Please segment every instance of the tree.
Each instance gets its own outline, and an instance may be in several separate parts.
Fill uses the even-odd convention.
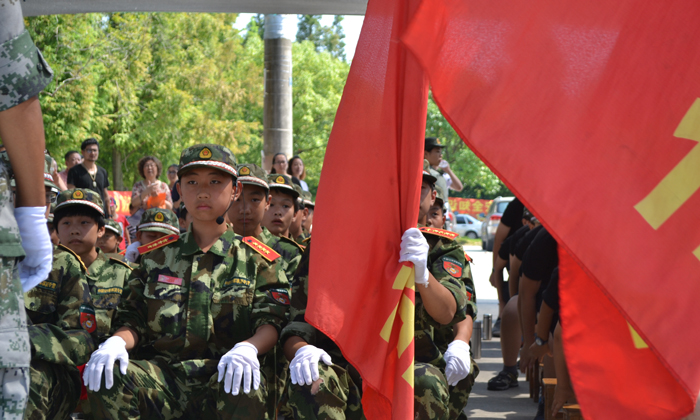
[[[309,41],[313,43],[317,52],[328,52],[331,56],[345,61],[345,45],[344,41],[345,35],[342,26],[343,17],[339,15],[335,16],[332,26],[323,26],[320,22],[321,15],[298,15],[298,30],[296,40],[298,42]]]

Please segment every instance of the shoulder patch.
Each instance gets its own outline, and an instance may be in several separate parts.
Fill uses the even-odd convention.
[[[290,305],[290,300],[289,293],[287,290],[281,289],[271,289],[271,290],[267,292],[272,299],[273,300],[284,305]]]
[[[271,262],[275,260],[281,256],[271,248],[252,236],[242,237],[242,241],[266,259],[267,261]]]
[[[79,307],[80,317],[80,322],[82,327],[89,333],[93,333],[96,329],[97,326],[94,307],[84,304]]]
[[[459,235],[458,233],[453,232],[441,229],[434,228],[430,227],[420,227],[419,230],[424,233],[435,235],[446,238],[452,240],[456,239]]]
[[[306,247],[289,238],[287,238],[282,236],[281,235],[280,240],[283,240],[288,243],[292,244],[298,248],[303,252],[304,251]]]
[[[455,259],[448,257],[444,257],[442,260],[442,266],[445,271],[453,277],[458,278],[462,277],[463,268],[463,264]]]
[[[130,270],[131,271],[134,269],[126,262],[117,258],[111,257],[109,257],[110,261],[112,261],[124,266]]]
[[[173,234],[158,239],[142,246],[138,247],[139,254],[144,254],[174,242],[179,239],[179,235]]]
[[[57,247],[62,250],[67,252],[74,256],[79,262],[82,269],[86,272],[88,271],[87,268],[80,257],[73,251],[67,247],[62,244],[58,244]]]

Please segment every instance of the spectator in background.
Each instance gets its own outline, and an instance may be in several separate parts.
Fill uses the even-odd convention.
[[[289,161],[289,165],[287,169],[287,173],[292,177],[293,182],[301,187],[303,191],[309,191],[308,185],[304,180],[306,176],[305,166],[302,159],[297,155],[296,155]]]
[[[133,187],[131,201],[132,206],[131,211],[132,216],[136,215],[140,218],[144,211],[150,208],[158,208],[172,210],[173,204],[169,185],[157,179],[162,173],[162,164],[159,159],[153,156],[145,156],[138,161],[138,170],[143,180],[136,182]]]
[[[443,149],[445,145],[441,144],[440,140],[435,137],[425,137],[424,157],[430,164],[431,168],[437,171],[445,181],[446,187],[459,192],[463,189],[463,185],[457,176],[452,171],[448,162],[442,159],[443,153]]]
[[[273,156],[271,174],[287,174],[288,163],[287,156],[283,153],[278,153]]]
[[[169,184],[168,184],[171,191],[171,196],[173,207],[173,209],[179,209],[180,205],[180,196],[177,190],[176,186],[179,182],[178,178],[177,173],[179,167],[177,164],[173,164],[168,167],[167,174]]]
[[[82,157],[79,152],[73,150],[69,150],[64,156],[65,165],[65,169],[59,172],[58,174],[61,180],[63,181],[64,185],[68,184],[67,178],[68,176],[68,171],[73,167],[81,163],[82,161]]]
[[[83,159],[81,163],[74,166],[68,171],[67,184],[67,189],[82,188],[89,189],[98,193],[102,199],[104,208],[105,215],[114,214],[110,205],[111,200],[108,194],[109,181],[107,171],[103,168],[96,164],[99,154],[99,144],[97,140],[93,138],[88,138],[81,144],[81,148]]]

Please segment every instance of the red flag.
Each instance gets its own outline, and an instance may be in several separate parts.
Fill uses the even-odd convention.
[[[363,380],[363,408],[368,419],[413,419],[413,340],[415,295],[411,270],[398,263],[400,243],[403,232],[417,223],[427,105],[427,82],[419,65],[406,51],[399,41],[418,0],[371,0],[368,6],[360,39],[327,148],[318,192],[309,280],[309,298],[306,319],[336,342],[345,356],[361,373]]]
[[[561,283],[562,321],[567,359],[584,416],[588,418],[678,418],[690,412],[700,387],[700,364],[695,352],[700,344],[700,311],[695,310],[700,292],[700,214],[696,210],[700,204],[700,77],[700,3],[694,0],[653,1],[551,0],[485,2],[472,0],[423,0],[403,40],[417,56],[429,77],[435,101],[462,138],[534,212],[581,267],[563,270]],[[635,345],[627,320],[651,348]]]

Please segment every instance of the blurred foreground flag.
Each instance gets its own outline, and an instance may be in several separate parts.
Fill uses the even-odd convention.
[[[414,407],[413,376],[415,295],[412,270],[398,263],[401,237],[405,230],[417,225],[427,106],[428,85],[420,66],[399,41],[419,0],[370,0],[363,28],[327,148],[317,196],[313,241],[310,262],[307,321],[334,340],[345,356],[361,373],[363,381],[363,409],[368,420],[412,419]]]
[[[584,416],[591,419],[645,418],[673,420],[691,412],[700,387],[700,312],[697,308],[700,288],[700,118],[700,2],[693,0],[645,1],[571,0],[423,0],[402,41],[415,53],[428,76],[436,103],[470,148],[492,168],[550,230],[566,251],[562,259],[560,294],[566,357]]]

